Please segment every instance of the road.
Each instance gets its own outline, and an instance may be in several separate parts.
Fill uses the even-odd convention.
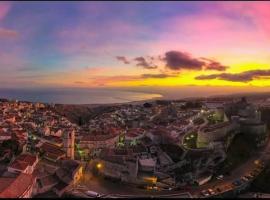
[[[142,196],[155,197],[162,197],[162,195],[169,195],[165,197],[172,197],[179,198],[183,197],[184,193],[190,193],[194,197],[202,197],[200,193],[203,190],[211,188],[213,189],[219,187],[223,191],[232,190],[231,183],[245,175],[249,174],[255,167],[255,160],[261,159],[266,162],[270,160],[270,140],[268,140],[267,144],[246,162],[232,171],[230,176],[225,176],[223,180],[214,180],[201,186],[196,187],[192,187],[191,189],[182,190],[178,191],[156,191],[141,189],[122,183],[115,183],[108,180],[103,180],[105,179],[99,177],[93,176],[89,168],[86,169],[84,177],[80,181],[78,185],[74,190],[79,193],[83,193],[88,190],[91,190],[103,195],[104,197],[108,196],[113,197],[120,197],[127,194],[129,198],[133,195],[138,197]]]

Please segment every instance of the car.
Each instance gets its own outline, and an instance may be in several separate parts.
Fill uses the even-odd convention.
[[[146,186],[147,191],[148,190],[152,190],[154,188],[151,186]]]
[[[254,178],[255,177],[253,173],[249,173],[248,176],[252,178]]]
[[[214,195],[215,193],[215,191],[214,190],[210,188],[209,190],[208,188],[208,193],[209,191],[210,195]]]
[[[163,187],[164,190],[168,190],[171,191],[172,189],[173,188],[166,186],[168,187]]]
[[[209,196],[210,195],[208,191],[206,190],[202,190],[201,193],[203,196]]]
[[[223,180],[224,176],[222,175],[220,175],[216,177],[218,180]]]
[[[244,177],[249,180],[253,178],[249,175],[245,175]]]
[[[153,186],[152,189],[155,190],[159,190],[161,189],[156,186]]]
[[[89,196],[94,197],[98,197],[102,196],[98,193],[93,191],[88,190],[90,191],[86,191],[85,193]]]
[[[245,182],[249,181],[250,180],[245,177],[241,177],[241,180]]]

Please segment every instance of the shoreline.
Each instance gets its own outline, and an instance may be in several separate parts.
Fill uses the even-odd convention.
[[[52,105],[52,104],[56,105],[71,106],[82,106],[86,107],[107,106],[115,106],[127,104],[133,104],[131,105],[142,104],[148,102],[152,102],[157,100],[172,101],[183,101],[202,100],[220,98],[240,98],[241,96],[245,96],[248,98],[270,98],[270,92],[256,92],[252,93],[239,93],[233,94],[235,93],[224,95],[216,95],[196,97],[197,96],[191,97],[173,98],[167,98],[162,95],[163,94],[158,94],[150,93],[150,95],[160,95],[160,97],[156,97],[148,98],[141,100],[130,100],[122,98],[117,98],[120,99],[126,100],[125,102],[105,103],[74,103],[59,103],[49,102],[37,101],[23,100],[12,98],[0,97],[0,102],[3,101],[16,101],[30,103],[40,103],[48,105]],[[142,93],[144,92],[139,92]]]

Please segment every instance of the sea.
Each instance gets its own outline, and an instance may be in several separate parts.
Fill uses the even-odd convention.
[[[123,103],[148,100],[161,98],[162,96],[161,94],[141,92],[127,91],[112,89],[81,89],[76,88],[70,89],[65,88],[59,89],[38,89],[0,89],[0,98],[12,100],[26,101],[33,102],[51,103],[58,104],[104,104]]]

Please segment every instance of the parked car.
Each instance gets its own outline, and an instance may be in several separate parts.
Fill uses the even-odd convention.
[[[253,173],[249,173],[248,176],[252,178],[254,178],[254,174]]]
[[[218,180],[223,180],[224,176],[222,175],[220,175],[216,177]]]
[[[102,196],[98,193],[93,191],[88,190],[90,191],[86,191],[86,194],[89,196],[94,197],[98,197]]]
[[[215,193],[215,192],[211,187],[209,190],[208,188],[208,193],[209,191],[210,195],[214,195]]]
[[[169,190],[170,191],[174,189],[170,187],[165,187],[162,189],[167,190]]]
[[[203,196],[209,196],[210,195],[208,191],[206,190],[202,190],[201,193]]]
[[[249,180],[253,178],[253,177],[249,175],[247,175],[243,176]]]
[[[245,182],[249,181],[250,180],[245,177],[241,177],[241,180]]]

